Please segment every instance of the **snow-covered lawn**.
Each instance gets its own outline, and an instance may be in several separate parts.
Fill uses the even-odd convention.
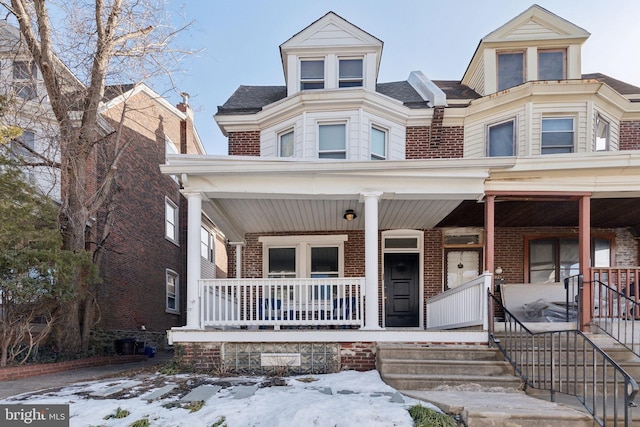
[[[135,377],[79,383],[57,390],[19,395],[0,401],[1,403],[50,404],[70,404],[70,425],[79,427],[96,426],[128,426],[140,419],[148,419],[150,426],[176,427],[181,426],[273,427],[312,426],[364,427],[381,426],[412,426],[413,422],[406,409],[420,402],[400,394],[381,380],[377,371],[361,372],[346,371],[333,374],[298,376],[282,378],[258,377],[242,377],[222,378],[191,374],[183,375],[141,374]],[[191,411],[199,406],[183,401],[187,394],[198,388],[213,393],[198,410]],[[153,400],[145,399],[155,392],[175,386],[171,391]],[[112,417],[117,413],[125,414],[129,414],[123,418]]]

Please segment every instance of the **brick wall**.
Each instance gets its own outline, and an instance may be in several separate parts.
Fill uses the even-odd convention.
[[[52,363],[26,365],[11,367],[0,368],[0,381],[12,381],[30,377],[61,372],[88,367],[127,363],[145,360],[149,357],[142,355],[128,355],[126,356],[105,356],[88,358],[62,362]]]
[[[260,156],[260,131],[245,131],[241,132],[232,132],[228,134],[228,155],[249,156]]]
[[[621,121],[620,124],[619,146],[619,150],[640,150],[640,121]]]
[[[180,146],[181,134],[190,140],[181,146],[188,151],[194,148],[189,122],[186,130],[177,117],[145,94],[139,94],[128,100],[127,117],[122,128],[122,138],[118,141],[112,139],[110,144],[97,152],[97,169],[104,174],[116,147],[125,149],[117,169],[117,186],[111,202],[98,216],[94,249],[100,244],[98,264],[102,281],[96,288],[100,315],[96,328],[105,330],[140,331],[143,325],[147,331],[161,333],[175,326],[181,326],[185,323],[181,314],[166,313],[166,270],[170,269],[178,273],[180,286],[179,299],[183,308],[186,294],[186,239],[186,201],[180,194],[179,184],[170,177],[161,173],[159,165],[165,163],[165,137]],[[175,244],[165,238],[165,196],[177,205],[179,213],[179,242]],[[114,129],[119,128],[120,108],[107,111],[106,118]]]
[[[353,343],[340,343],[340,362],[341,370],[347,370],[366,371],[376,369],[376,343],[372,342],[355,342]]]
[[[453,158],[463,158],[464,128],[460,126],[435,128],[431,126],[406,127],[406,159],[413,159]]]

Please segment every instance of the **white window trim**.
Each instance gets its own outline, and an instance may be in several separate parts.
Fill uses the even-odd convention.
[[[295,132],[293,126],[286,129],[276,133],[276,156],[283,158],[291,158],[295,157],[296,148],[295,137]],[[293,146],[292,155],[287,157],[281,155],[282,150],[281,149],[281,137],[290,133],[291,133],[293,137]]]
[[[542,141],[543,139],[543,135],[548,132],[543,132],[543,123],[545,120],[568,119],[572,119],[572,149],[571,153],[576,153],[576,143],[577,133],[576,129],[577,119],[576,115],[572,114],[559,114],[557,115],[542,115],[540,122],[540,142],[539,140],[540,148],[540,155],[548,155],[553,153],[543,154],[544,147]]]
[[[369,148],[369,160],[387,160],[389,157],[389,137],[390,133],[389,129],[379,125],[372,123],[370,127]],[[384,133],[385,138],[384,145],[384,156],[382,157],[376,155],[376,159],[373,159],[374,154],[372,150],[373,133],[373,129],[377,130]]]
[[[166,239],[174,244],[179,245],[178,238],[179,216],[178,206],[172,200],[165,196],[165,230],[164,234]],[[173,236],[169,236],[167,232],[167,223],[169,222],[167,216],[167,205],[173,207],[174,211],[173,225],[174,231]]]
[[[167,313],[178,314],[180,313],[179,288],[180,284],[180,278],[178,273],[170,269],[166,269],[165,274],[165,310]],[[174,277],[174,291],[173,298],[175,301],[175,308],[173,309],[169,308],[168,301],[170,296],[168,287],[169,285],[169,277]]]
[[[424,329],[424,252],[424,232],[420,230],[402,229],[384,231],[381,233],[382,267],[383,272],[385,263],[384,256],[388,253],[417,253],[419,262],[419,293],[420,302],[419,305],[419,329]],[[417,238],[417,248],[385,248],[385,238]],[[385,305],[383,301],[382,308],[382,318],[384,323],[386,318]],[[386,299],[384,286],[382,286],[382,301]],[[384,284],[384,272],[380,278]]]
[[[348,151],[349,143],[349,120],[336,120],[334,121],[316,121],[316,154],[317,158],[320,158],[321,151],[320,148],[320,127],[327,125],[344,125],[345,135],[344,160],[349,159],[349,149]],[[321,153],[336,153],[339,151],[331,150],[326,150]],[[343,160],[341,159],[325,159],[328,160]]]
[[[327,89],[327,62],[328,62],[326,57],[300,57],[298,60],[298,88],[300,91],[307,90],[322,90],[320,89],[303,89],[303,83],[323,83],[323,89]],[[323,76],[322,80],[318,79],[303,79],[302,74],[302,63],[307,61],[323,61]]]
[[[597,113],[596,116],[594,130],[594,152],[602,152],[611,151],[611,121],[607,119],[599,113]],[[605,122],[607,126],[607,135],[605,144],[605,148],[600,150],[597,149],[597,140],[598,124],[599,120]]]
[[[263,246],[263,277],[267,278],[269,273],[268,265],[268,248],[287,248],[296,247],[296,277],[301,278],[306,278],[310,277],[311,269],[311,247],[338,247],[339,277],[344,277],[344,244],[348,239],[347,235],[297,235],[293,236],[261,236],[258,240]]]
[[[562,67],[563,65],[562,75],[563,75],[562,79],[565,80],[567,79],[568,71],[567,60],[568,62],[568,51],[566,47],[560,47],[556,48],[538,48],[536,53],[537,69],[537,74],[538,80],[542,80],[540,76],[540,68],[539,64],[540,60],[540,53],[551,52],[563,52],[563,62]]]
[[[341,89],[352,89],[355,87],[364,87],[365,75],[365,58],[362,56],[345,56],[343,57],[341,56],[337,58],[336,65],[337,87],[340,88],[340,82],[349,82],[360,81],[360,86],[346,87]],[[362,68],[361,72],[362,76],[359,79],[355,78],[343,78],[345,79],[340,78],[340,60],[361,60]]]
[[[24,100],[33,100],[38,98],[38,69],[33,60],[29,59],[14,59],[12,66],[12,78],[13,90],[16,96]],[[23,63],[27,64],[29,74],[29,78],[15,78],[15,73],[16,63]],[[19,96],[20,88],[28,87],[33,90],[33,97],[25,98]]]
[[[207,234],[207,257],[202,257],[202,246],[204,242],[202,240],[202,233],[201,236],[201,258],[209,262],[214,262],[215,258],[215,236],[213,232],[206,226],[202,225],[201,228],[201,234],[203,229]]]
[[[495,72],[496,84],[496,90],[500,91],[505,90],[511,88],[504,88],[500,89],[499,61],[500,55],[505,54],[516,54],[514,53],[522,54],[523,60],[522,83],[527,82],[527,53],[526,49],[508,49],[506,50],[500,50],[496,52],[495,59],[495,66],[496,74]]]
[[[485,132],[485,156],[490,158],[490,129],[495,126],[499,126],[508,122],[513,122],[513,137],[512,146],[513,152],[512,156],[517,156],[518,143],[517,145],[518,126],[517,117],[512,117],[507,119],[496,122],[491,123],[486,125]]]

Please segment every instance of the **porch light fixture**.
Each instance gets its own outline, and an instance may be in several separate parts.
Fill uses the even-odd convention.
[[[349,210],[346,210],[344,215],[343,216],[344,219],[348,221],[351,221],[357,217],[356,213],[351,209],[347,209]]]

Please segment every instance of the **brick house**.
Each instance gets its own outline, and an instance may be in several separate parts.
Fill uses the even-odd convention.
[[[177,106],[172,105],[146,85],[141,83],[134,85],[115,85],[106,87],[100,114],[98,132],[110,139],[108,145],[97,144],[93,154],[88,191],[94,191],[102,181],[108,164],[116,152],[124,147],[117,173],[117,189],[112,200],[87,226],[88,250],[94,251],[102,281],[95,287],[99,315],[95,320],[93,346],[96,351],[112,351],[113,339],[133,337],[161,347],[166,344],[166,329],[184,324],[186,284],[185,258],[186,204],[177,178],[161,174],[159,165],[165,163],[166,153],[206,154],[193,122],[193,112],[188,104],[188,96]],[[3,119],[7,123],[24,128],[23,136],[9,145],[12,155],[19,156],[24,160],[25,177],[60,204],[63,199],[64,179],[58,168],[46,166],[42,160],[61,161],[57,125],[49,104],[41,73],[22,44],[19,31],[5,21],[0,21],[0,37],[2,48],[0,58],[1,92],[13,100]],[[203,278],[225,277],[227,264],[223,237],[210,220],[203,218],[202,223],[203,267]],[[70,92],[80,89],[83,84],[65,67],[60,67],[63,74],[61,78]]]
[[[376,345],[387,342],[428,343],[487,343],[490,321],[485,293],[512,285],[557,284],[571,276],[619,278],[617,285],[633,282],[638,273],[639,160],[640,89],[602,74],[582,75],[580,57],[588,32],[535,4],[481,40],[461,80],[432,81],[421,71],[410,72],[406,82],[377,82],[383,42],[331,11],[280,45],[285,86],[240,86],[218,110],[215,119],[229,142],[229,156],[170,156],[161,169],[165,174],[180,174],[190,213],[187,226],[187,323],[168,332],[170,343],[183,345],[186,357],[201,367],[222,365],[239,370],[259,370],[283,362],[305,373],[347,368],[370,369],[375,366]],[[201,210],[223,231],[229,243],[229,279],[203,280],[197,256]],[[586,285],[582,316],[571,321],[584,329],[591,322]]]
[[[158,165],[164,163],[167,153],[204,154],[204,149],[193,123],[193,113],[188,103],[188,94],[178,106],[172,105],[144,84],[108,87],[102,109],[103,125],[112,130],[118,129],[122,136],[119,142],[114,138],[96,154],[95,161],[98,182],[117,144],[128,143],[118,168],[117,191],[111,204],[96,221],[92,236],[91,249],[96,251],[102,282],[96,286],[101,316],[94,335],[106,346],[116,338],[133,336],[146,342],[161,346],[165,344],[166,330],[184,322],[186,281],[185,260],[186,206],[177,177],[162,175]],[[202,241],[207,255],[203,262],[203,275],[208,278],[225,277],[226,258],[217,261],[221,268],[216,267],[216,258],[225,255],[222,237],[210,220],[202,219]]]

